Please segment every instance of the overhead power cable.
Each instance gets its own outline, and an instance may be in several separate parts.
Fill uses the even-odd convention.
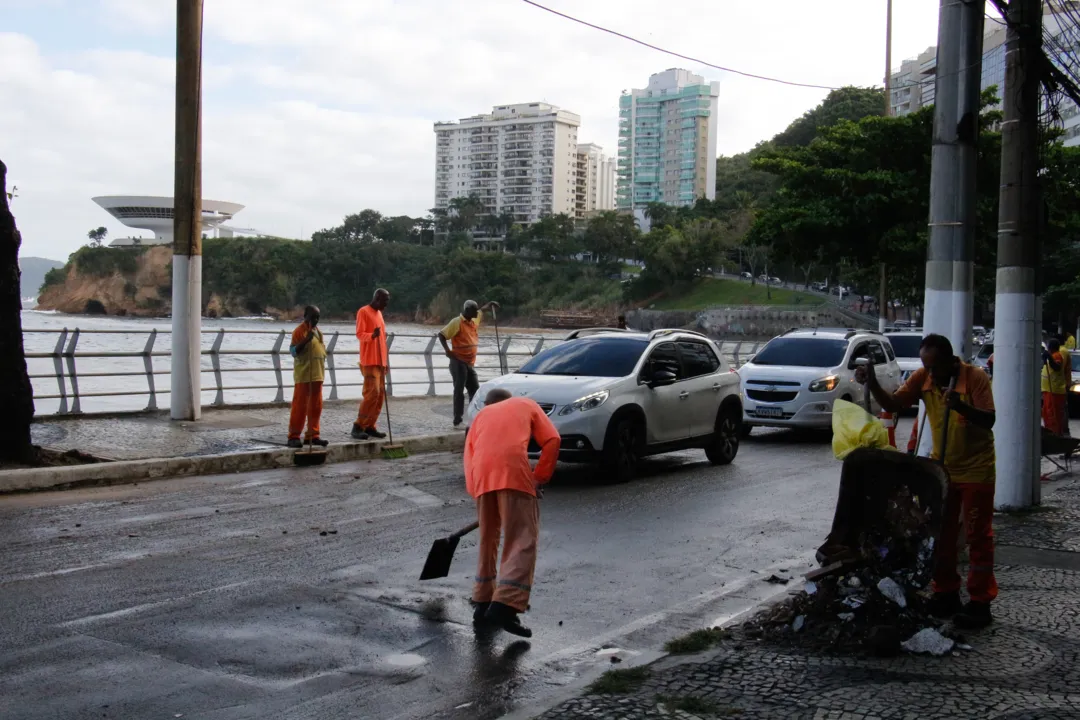
[[[701,65],[745,77],[792,86],[828,90],[837,90],[839,87],[792,81],[751,73],[707,62],[703,60],[671,51],[608,28],[594,24],[543,5],[533,0],[521,0],[525,3],[560,17],[596,30],[613,35],[659,52],[663,53]]]

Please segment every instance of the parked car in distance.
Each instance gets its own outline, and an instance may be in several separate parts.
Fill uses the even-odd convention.
[[[773,339],[739,370],[743,396],[743,432],[748,433],[756,426],[793,427],[826,429],[831,427],[833,401],[842,399],[863,404],[866,388],[855,381],[854,375],[857,359],[868,357],[874,362],[878,379],[882,386],[892,392],[899,388],[901,372],[889,340],[882,334],[871,331],[820,328],[816,329],[793,329]],[[872,401],[873,413],[879,411],[876,401]]]
[[[828,290],[828,285],[824,282],[815,282],[810,285],[812,290],[820,292],[824,292]]]
[[[772,276],[768,278],[769,284],[782,285],[783,281],[778,277]]]
[[[567,462],[599,462],[609,480],[624,481],[632,479],[639,458],[689,448],[702,448],[713,465],[731,463],[737,455],[741,430],[742,408],[738,375],[730,370],[715,344],[703,334],[680,330],[658,330],[646,333],[600,328],[572,332],[565,342],[540,352],[517,371],[483,383],[467,411],[466,426],[470,425],[488,392],[498,387],[535,400],[552,420],[561,435],[560,460]],[[535,455],[540,448],[529,448]]]
[[[988,368],[988,362],[994,351],[994,344],[991,342],[987,342],[980,346],[972,359],[972,364],[986,371]]]
[[[907,381],[912,373],[922,367],[919,351],[923,336],[922,330],[898,330],[891,332],[886,331],[886,336],[889,340],[896,356],[897,363],[901,371],[900,380],[901,384]]]
[[[749,272],[744,271],[740,273],[740,277],[744,279],[752,280],[753,278],[752,274]]]

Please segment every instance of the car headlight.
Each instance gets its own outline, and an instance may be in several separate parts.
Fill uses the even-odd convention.
[[[1073,392],[1076,393],[1080,393],[1080,383],[1076,384],[1073,384],[1070,389],[1072,393]]]
[[[565,416],[577,411],[585,411],[594,409],[605,403],[609,396],[609,392],[605,390],[581,398],[562,408],[559,413],[560,416]]]
[[[832,375],[814,381],[810,383],[808,388],[810,392],[828,392],[833,390],[837,387],[839,380],[838,376]]]

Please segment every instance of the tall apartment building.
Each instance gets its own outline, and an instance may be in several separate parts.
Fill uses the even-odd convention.
[[[717,116],[719,83],[705,81],[702,77],[681,69],[670,69],[651,76],[647,88],[627,91],[620,98],[617,207],[621,210],[633,210],[640,221],[647,203],[660,202],[676,206],[691,205],[700,197],[714,198],[717,148]]]
[[[575,217],[583,219],[598,211],[615,210],[614,198],[615,164],[613,159],[605,155],[599,145],[588,143],[577,145],[576,164],[576,180]]]
[[[581,122],[578,115],[546,103],[530,103],[494,107],[491,113],[464,118],[456,122],[439,122],[434,125],[436,136],[436,179],[435,208],[446,209],[453,198],[475,195],[483,202],[485,214],[512,214],[516,223],[529,224],[548,214],[575,214],[577,159],[577,132]]]
[[[937,48],[932,46],[916,58],[905,60],[898,71],[893,72],[890,79],[891,95],[890,102],[894,115],[905,115],[934,103],[937,62]],[[983,90],[996,85],[999,98],[1004,91],[1005,77],[1005,51],[1006,29],[1002,24],[988,22],[983,41],[983,53],[980,83]],[[1076,3],[1072,0],[1049,0],[1044,6],[1043,30],[1055,37],[1061,46],[1069,50],[1070,57],[1054,59],[1064,66],[1074,64],[1074,58],[1080,51],[1080,32],[1073,28],[1063,27],[1055,13],[1055,7],[1064,1]],[[1064,144],[1071,146],[1080,144],[1080,108],[1065,98],[1059,107],[1064,131]]]

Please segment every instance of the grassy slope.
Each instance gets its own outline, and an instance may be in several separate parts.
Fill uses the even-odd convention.
[[[706,278],[697,281],[689,291],[681,295],[664,297],[655,303],[655,308],[662,310],[697,310],[712,306],[767,305],[819,305],[824,303],[824,299],[815,295],[791,290],[771,288],[771,300],[766,285],[759,283],[752,285],[743,281]]]

